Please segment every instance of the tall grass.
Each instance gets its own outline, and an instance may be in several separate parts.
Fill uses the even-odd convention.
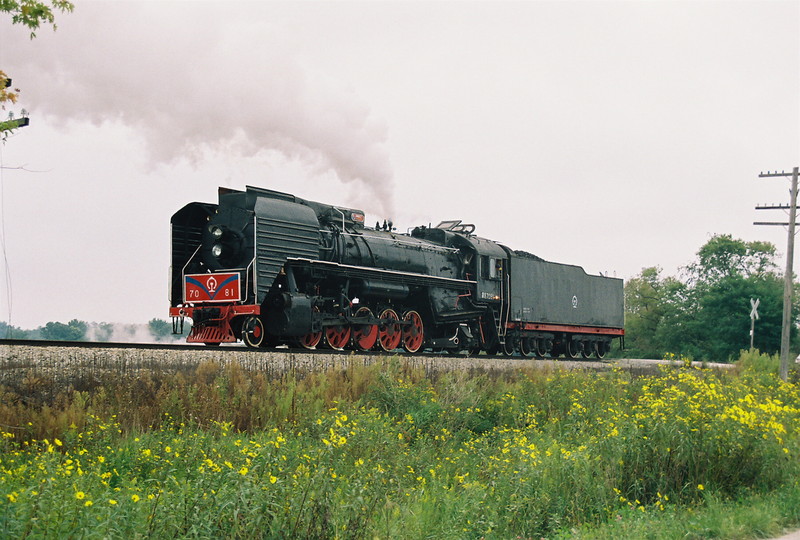
[[[431,378],[395,359],[378,365],[271,379],[236,366],[202,365],[192,374],[149,373],[126,379],[99,380],[59,392],[26,392],[25,386],[5,390],[0,406],[0,423],[4,425],[0,461],[0,536],[166,537],[350,537],[466,538],[550,537],[562,534],[584,534],[679,514],[684,509],[785,488],[800,471],[800,394],[797,387],[760,370],[765,359],[747,356],[734,376],[693,369],[666,369],[660,376],[635,378],[621,372],[443,373]],[[27,382],[28,390],[49,388],[42,380]]]

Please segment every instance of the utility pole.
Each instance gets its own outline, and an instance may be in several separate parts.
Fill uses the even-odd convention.
[[[754,222],[754,225],[777,225],[788,226],[788,236],[784,285],[783,313],[781,341],[780,376],[783,381],[788,380],[788,369],[790,352],[789,348],[790,342],[790,337],[793,283],[793,272],[794,242],[797,212],[798,167],[794,167],[793,172],[789,173],[783,172],[769,172],[760,174],[759,178],[774,177],[791,177],[792,181],[790,202],[789,206],[783,205],[757,206],[756,209],[789,209],[789,221],[785,223],[765,222]]]

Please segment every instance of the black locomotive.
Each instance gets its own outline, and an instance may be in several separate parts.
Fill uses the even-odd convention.
[[[390,222],[366,228],[362,211],[303,200],[286,193],[248,186],[246,191],[219,188],[219,204],[190,203],[172,216],[171,310],[174,329],[182,328],[185,316],[194,323],[187,341],[213,345],[241,340],[250,347],[268,347],[286,344],[309,348],[406,350],[412,354],[426,349],[514,354],[529,356],[605,357],[614,338],[623,337],[623,285],[620,279],[588,275],[579,267],[554,263],[473,235],[475,226],[457,221],[445,221],[434,227],[417,226],[408,234],[396,233]]]

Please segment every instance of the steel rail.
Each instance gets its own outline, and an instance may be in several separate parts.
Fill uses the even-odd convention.
[[[337,350],[324,348],[308,349],[298,346],[284,346],[265,348],[250,348],[243,344],[225,344],[218,346],[206,346],[202,344],[167,343],[143,343],[51,340],[0,339],[0,346],[55,347],[95,349],[118,349],[176,351],[196,351],[217,352],[221,354],[234,353],[262,354],[299,353],[312,355],[343,356],[353,355],[367,357],[432,358],[442,358],[455,359],[460,358],[479,359],[518,360],[522,361],[537,360],[591,362],[603,362],[595,358],[583,358],[573,359],[548,357],[540,359],[534,357],[514,356],[509,357],[502,354],[494,354],[474,355],[465,351],[449,353],[427,351],[414,354],[408,353],[400,349],[393,352],[375,351]]]

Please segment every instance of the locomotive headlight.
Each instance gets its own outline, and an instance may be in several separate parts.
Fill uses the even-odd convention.
[[[211,234],[215,239],[219,239],[223,237],[224,232],[223,228],[218,225],[210,225],[209,227],[209,231]]]
[[[212,255],[217,258],[220,258],[223,252],[223,248],[222,244],[216,243],[218,244],[214,244],[211,250]]]

